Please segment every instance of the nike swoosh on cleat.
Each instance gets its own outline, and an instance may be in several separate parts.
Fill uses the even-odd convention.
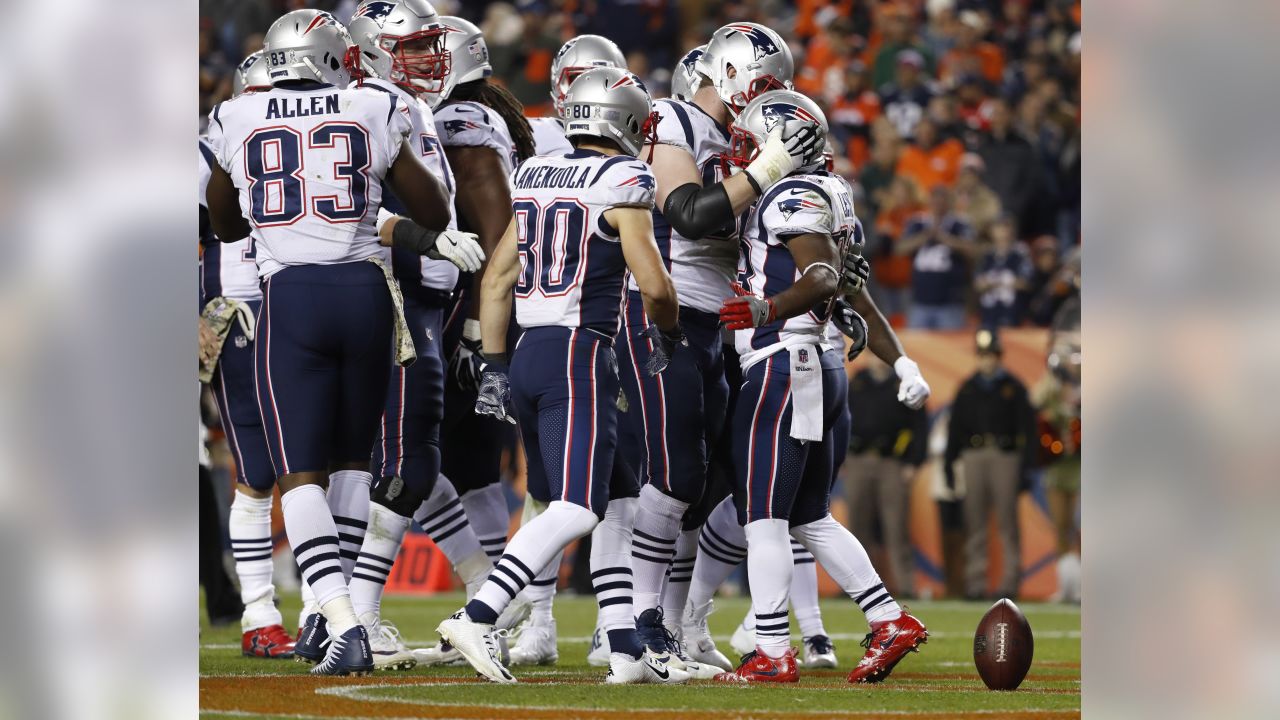
[[[896,638],[902,631],[896,631],[886,640],[881,642],[880,645],[882,649],[888,649]]]
[[[669,679],[670,673],[666,668],[657,666],[653,663],[648,663],[651,668],[660,678],[664,679]]]

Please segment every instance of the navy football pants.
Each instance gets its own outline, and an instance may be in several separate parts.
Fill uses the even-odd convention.
[[[789,351],[784,350],[752,366],[744,372],[744,381],[737,399],[733,421],[733,453],[736,472],[735,500],[742,525],[755,520],[771,518],[789,519],[792,526],[802,525],[820,519],[828,513],[833,478],[834,456],[833,429],[839,417],[841,404],[847,405],[847,379],[840,354],[833,349],[821,354],[824,440],[804,442],[790,437],[792,402]]]
[[[609,497],[617,438],[617,399],[620,387],[611,339],[588,330],[551,326],[526,329],[513,355],[510,375],[512,396],[527,459],[529,492],[535,499],[568,501],[582,506],[603,517]]]
[[[236,465],[237,481],[261,492],[271,490],[275,481],[275,474],[268,448],[254,385],[254,355],[253,342],[249,340],[237,322],[233,322],[232,328],[223,345],[210,385]],[[255,316],[259,315],[261,301],[247,302]]]
[[[421,501],[430,495],[441,470],[440,428],[444,413],[444,366],[441,354],[441,327],[444,309],[405,295],[405,313],[418,359],[407,368],[392,364],[381,425],[373,456],[374,467],[379,469],[380,477],[399,476]]]
[[[344,264],[292,266],[276,272],[264,284],[255,348],[257,396],[276,477],[297,472],[328,472],[334,464],[369,463],[386,394],[392,360],[393,306],[383,272],[373,263],[362,261]]]
[[[709,448],[713,448],[722,432],[729,396],[729,387],[726,379],[718,315],[684,307],[679,308],[680,322],[689,346],[677,348],[667,369],[651,378],[644,368],[651,352],[651,342],[638,336],[650,325],[639,292],[628,292],[625,301],[623,326],[618,337],[622,379],[629,407],[625,416],[632,436],[640,440],[637,459],[628,458],[629,464],[637,468],[642,482],[653,484],[666,494],[691,505],[698,504],[706,488]]]

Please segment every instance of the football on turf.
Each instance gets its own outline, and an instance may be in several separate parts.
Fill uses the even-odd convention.
[[[1014,690],[1022,683],[1032,663],[1034,644],[1032,632],[1027,619],[1011,600],[1004,598],[995,603],[983,617],[978,625],[974,639],[974,662],[980,676],[988,688],[994,690]]]

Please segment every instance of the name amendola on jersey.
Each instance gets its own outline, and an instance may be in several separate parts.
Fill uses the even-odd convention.
[[[558,156],[536,156],[526,160],[514,174],[513,207],[522,272],[515,291],[517,321],[522,328],[553,325],[590,329],[612,338],[617,332],[626,266],[617,232],[603,216],[611,208],[634,207],[650,210],[654,207],[656,182],[649,167],[632,156],[612,156],[581,150]]]

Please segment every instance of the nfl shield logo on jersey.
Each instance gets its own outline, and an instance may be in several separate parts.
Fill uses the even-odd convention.
[[[807,348],[801,348],[798,352],[798,358],[801,363],[809,363],[809,354]]]

